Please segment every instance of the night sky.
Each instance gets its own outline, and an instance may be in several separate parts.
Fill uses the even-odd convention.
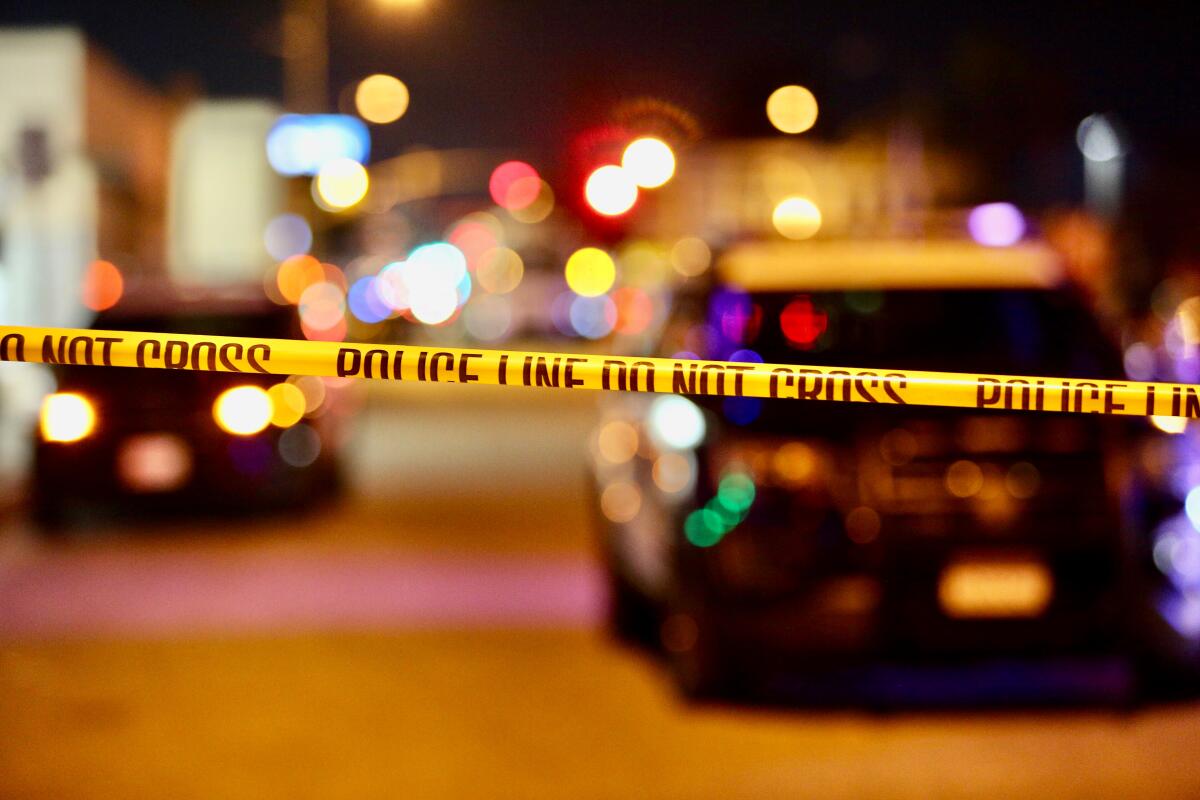
[[[1168,3],[1155,10],[1086,3],[1051,8],[974,3],[859,6],[805,3],[737,3],[427,0],[423,10],[389,9],[373,0],[331,0],[331,107],[341,90],[369,72],[391,72],[409,84],[413,100],[405,118],[376,132],[375,156],[387,156],[411,146],[499,146],[553,155],[573,131],[604,122],[616,100],[652,96],[690,112],[706,136],[752,136],[772,133],[761,107],[772,88],[791,81],[812,87],[821,103],[821,118],[812,136],[838,138],[904,118],[917,122],[931,141],[971,153],[991,165],[999,187],[1037,203],[1042,187],[1024,177],[1047,154],[1071,148],[1077,121],[1092,111],[1115,112],[1145,159],[1187,157],[1200,130],[1196,12]],[[160,0],[145,3],[44,1],[0,9],[0,23],[75,23],[129,68],[161,87],[196,81],[209,96],[281,95],[281,66],[277,54],[280,4],[215,0]]]

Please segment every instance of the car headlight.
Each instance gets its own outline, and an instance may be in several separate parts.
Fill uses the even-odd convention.
[[[213,418],[221,428],[231,434],[247,436],[258,433],[266,428],[271,421],[274,407],[268,392],[257,386],[243,385],[228,389],[219,395],[213,405]]]
[[[91,402],[81,394],[69,392],[60,392],[48,395],[43,401],[40,413],[40,429],[42,437],[45,441],[66,443],[78,441],[89,435],[94,429],[96,421],[95,409]]]

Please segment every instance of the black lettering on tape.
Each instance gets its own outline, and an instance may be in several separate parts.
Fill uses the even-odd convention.
[[[111,353],[112,345],[123,341],[118,337],[96,337],[96,341],[101,343],[101,358],[103,366],[113,366],[111,359]]]
[[[700,366],[700,392],[703,394],[710,394],[724,395],[725,391],[725,374],[723,365],[719,364],[709,363]],[[714,389],[710,392],[708,379],[711,372],[716,372],[716,380]]]
[[[861,398],[871,403],[877,403],[880,401],[868,391],[868,379],[875,379],[870,381],[870,386],[879,387],[879,381],[876,373],[868,371],[861,371],[855,376],[854,385],[855,389]]]
[[[75,336],[70,341],[68,348],[69,359],[71,364],[77,364],[92,365],[93,341],[90,336]],[[82,345],[82,350],[83,356],[81,360],[79,353],[79,346]]]
[[[1190,418],[1200,418],[1200,398],[1194,388],[1189,386],[1184,388],[1185,394],[1185,406],[1184,415]]]
[[[804,400],[818,399],[825,379],[820,370],[810,369],[799,369],[797,379],[798,383],[797,390],[798,388],[797,398]],[[809,376],[811,376],[812,384],[812,388],[808,388]]]
[[[144,339],[138,343],[135,354],[137,366],[143,368],[147,367],[147,358],[146,351],[149,350],[153,353],[149,357],[158,360],[161,356],[162,345],[156,340],[148,340]]]
[[[772,398],[779,398],[779,380],[781,376],[785,377],[786,386],[794,384],[794,378],[791,374],[791,369],[784,367],[779,367],[772,370],[769,381],[769,393]]]
[[[988,407],[998,404],[1002,397],[1002,388],[999,380],[990,378],[981,377],[977,378],[976,391],[976,408],[983,408]]]
[[[543,356],[535,356],[536,361],[534,369],[534,375],[537,387],[542,387],[559,388],[560,366],[561,359],[558,357],[553,357],[552,361]]]
[[[454,368],[454,359],[453,354],[443,351],[431,354],[429,361],[429,380],[435,382],[439,380],[439,363],[444,364],[444,369],[448,372],[452,372]]]
[[[564,376],[564,384],[565,388],[570,389],[584,384],[584,380],[579,378],[575,378],[573,372],[574,365],[580,363],[585,363],[590,359],[579,357],[568,357],[565,364],[563,378]],[[634,372],[634,379],[636,382],[636,372]]]
[[[247,348],[246,354],[246,358],[251,367],[260,373],[269,374],[268,370],[262,366],[258,359],[256,352],[261,354],[262,361],[269,361],[271,353],[270,346],[264,343],[256,343]]]
[[[192,346],[191,359],[191,369],[196,370],[205,369],[209,371],[216,371],[217,347],[215,343],[206,341],[197,343]],[[206,357],[205,367],[200,367],[201,359]],[[203,355],[207,352],[207,356]]]
[[[0,337],[0,360],[7,361],[25,361],[25,337],[19,333],[11,333]]]
[[[336,369],[338,377],[347,377],[357,375],[360,367],[361,359],[361,354],[357,349],[351,348],[343,347],[339,349],[337,358]]]
[[[1100,398],[1100,390],[1097,384],[1089,382],[1080,382],[1076,384],[1074,394],[1075,400],[1073,409],[1077,412],[1084,413],[1083,405],[1084,403],[1084,390],[1088,388],[1088,399],[1098,401]],[[1085,413],[1098,413],[1097,409],[1090,409]]]
[[[850,401],[850,381],[851,373],[847,371],[834,369],[827,370],[826,387],[826,400],[834,400],[834,394],[839,385],[841,389],[841,399],[844,401]]]
[[[66,359],[65,352],[66,336],[56,337],[52,335],[48,335],[43,338],[42,361],[47,364],[60,364],[65,363]],[[55,343],[57,338],[57,346]]]
[[[163,358],[164,364],[168,369],[179,369],[187,366],[188,346],[186,342],[178,340],[168,340],[165,345]]]
[[[239,372],[242,370],[235,364],[233,359],[241,359],[243,354],[243,348],[241,344],[236,342],[230,342],[222,345],[219,349],[219,359],[223,367],[227,370],[233,372]],[[231,357],[230,352],[236,352]]]
[[[363,376],[369,379],[375,377],[372,373],[372,357],[378,361],[379,378],[388,379],[388,356],[386,350],[375,348],[366,351],[362,358],[362,364]]]
[[[742,366],[731,364],[727,364],[726,369],[734,372],[734,395],[739,397],[744,395],[743,384],[743,373],[755,368],[751,366]]]
[[[469,352],[460,354],[459,359],[458,379],[460,383],[479,382],[479,377],[478,373],[470,372],[469,359],[482,359],[484,354]]]
[[[679,362],[675,362],[673,369],[672,392],[679,394],[696,394],[697,386],[697,364],[693,362],[685,365]],[[685,376],[685,366],[688,371]]]
[[[897,404],[907,404],[907,402],[899,393],[897,389],[902,390],[907,389],[907,377],[905,373],[894,372],[885,374],[884,392]]]
[[[625,363],[622,361],[610,359],[603,360],[602,371],[602,390],[611,390],[613,387],[610,380],[610,369],[616,368],[616,388],[622,391],[627,390],[627,385],[628,377]]]
[[[1105,383],[1104,406],[1104,413],[1111,414],[1126,407],[1123,403],[1116,402],[1114,395],[1114,389],[1118,389],[1125,388],[1125,384],[1115,383]]]

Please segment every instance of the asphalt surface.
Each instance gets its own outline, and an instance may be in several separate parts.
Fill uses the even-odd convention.
[[[600,628],[603,599],[582,498],[584,443],[594,400],[521,390],[403,387],[372,399],[351,442],[353,492],[338,504],[309,514],[238,522],[106,527],[65,542],[46,542],[13,517],[0,535],[0,798],[651,797],[1200,797],[1200,704],[1181,704],[1129,711],[1098,710],[875,714],[689,706],[680,702],[654,662],[610,643]]]

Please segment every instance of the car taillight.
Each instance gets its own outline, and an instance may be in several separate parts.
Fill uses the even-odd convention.
[[[40,414],[40,430],[44,441],[66,443],[79,441],[92,433],[96,423],[96,414],[93,404],[81,394],[69,392],[61,392],[48,395],[43,401]]]

